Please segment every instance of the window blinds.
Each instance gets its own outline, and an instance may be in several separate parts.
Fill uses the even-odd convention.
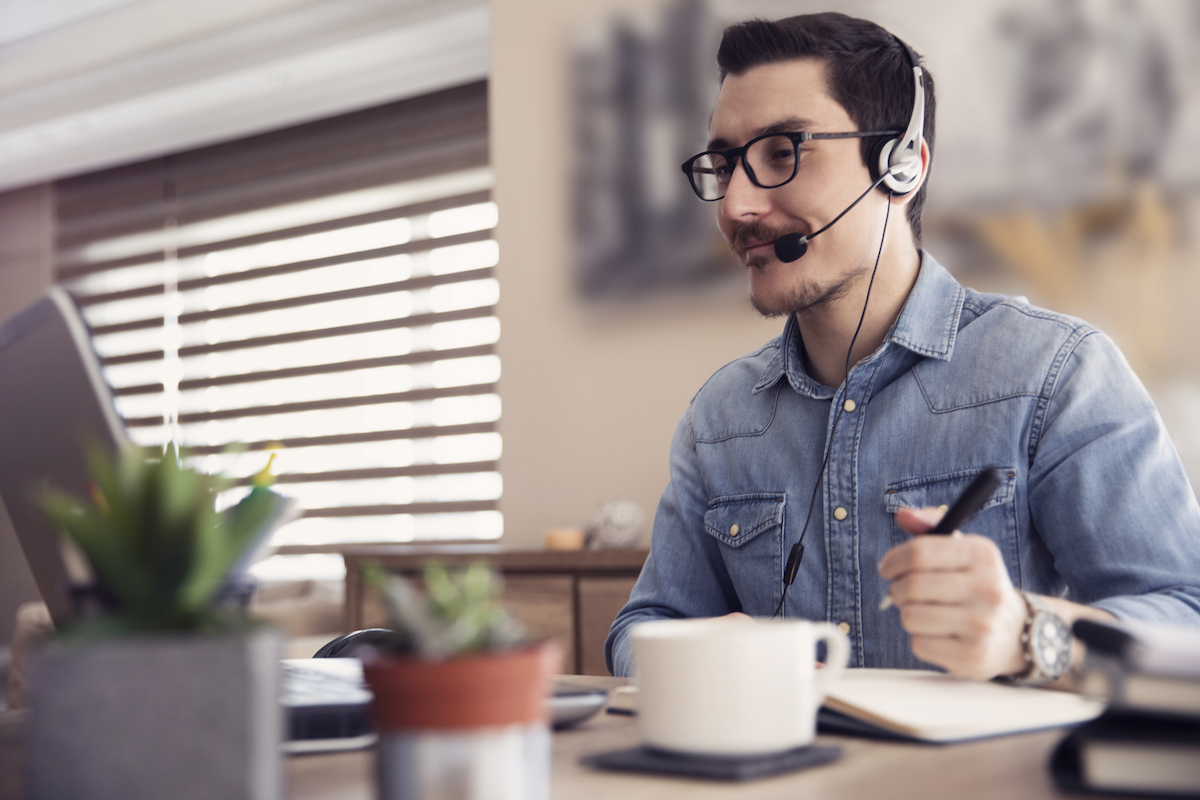
[[[276,544],[313,545],[347,542],[496,537],[501,533],[497,381],[499,377],[495,223],[488,163],[486,83],[478,83],[281,131],[61,181],[55,185],[57,217],[57,279],[78,296],[131,439],[149,447],[174,439],[205,469],[248,479],[275,451],[279,490],[298,497],[305,517],[281,529]]]

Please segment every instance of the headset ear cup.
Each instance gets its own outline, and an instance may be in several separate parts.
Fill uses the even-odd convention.
[[[873,150],[870,163],[873,180],[879,180],[880,176],[884,176],[879,186],[880,190],[895,196],[903,196],[915,190],[919,184],[921,174],[919,160],[919,151],[893,166],[888,163],[894,148],[898,143],[899,139],[882,140]],[[911,165],[915,166],[910,177],[905,177],[895,174],[886,174],[895,169]],[[914,159],[918,160],[916,164],[911,164]]]
[[[880,139],[873,147],[867,160],[867,164],[872,182],[877,182],[886,169],[886,157],[885,148],[890,152],[889,145],[894,146],[896,139]],[[886,194],[889,190],[881,183],[878,188]]]

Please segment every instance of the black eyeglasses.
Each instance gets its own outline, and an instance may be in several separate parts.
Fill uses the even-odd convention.
[[[737,164],[740,159],[752,184],[767,189],[776,188],[790,182],[797,174],[801,144],[810,140],[856,138],[900,135],[902,131],[859,131],[846,133],[779,132],[762,135],[751,140],[741,147],[722,150],[712,150],[699,153],[682,164],[682,168],[698,198],[707,201],[715,201],[723,198]]]

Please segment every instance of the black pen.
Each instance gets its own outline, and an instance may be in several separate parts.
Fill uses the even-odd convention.
[[[982,506],[994,493],[1001,483],[999,470],[994,467],[987,467],[971,482],[944,515],[937,525],[927,533],[932,534],[947,535],[952,533],[979,511]],[[879,605],[880,611],[894,606],[890,593]]]

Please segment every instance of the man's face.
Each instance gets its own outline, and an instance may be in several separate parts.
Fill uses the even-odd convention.
[[[813,140],[802,144],[796,178],[781,187],[766,190],[752,184],[739,161],[724,198],[716,203],[719,226],[749,277],[752,303],[764,315],[778,315],[819,307],[843,296],[871,270],[879,244],[887,197],[874,191],[831,228],[811,241],[806,255],[793,263],[782,263],[774,254],[773,241],[789,232],[812,233],[830,222],[871,185],[872,180],[860,154],[860,139]],[[713,149],[735,148],[764,133],[774,131],[847,132],[858,130],[843,107],[827,94],[824,63],[810,58],[760,66],[725,79],[712,117],[709,146]]]

